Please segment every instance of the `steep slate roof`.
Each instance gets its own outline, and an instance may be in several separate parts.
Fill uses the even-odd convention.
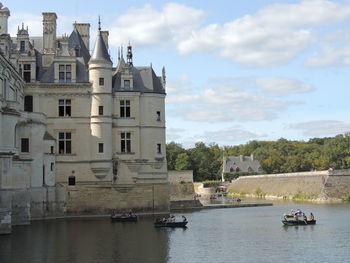
[[[120,69],[119,64],[113,78],[113,91],[126,91],[124,92],[136,91],[146,93],[156,93],[165,94],[165,90],[163,86],[160,78],[154,72],[152,67],[131,67],[131,70],[133,78],[133,90],[121,90],[121,77],[122,73]],[[124,62],[119,62],[122,63]]]
[[[239,168],[239,172],[262,172],[262,169],[260,164],[258,160],[255,159],[250,156],[239,156],[237,157],[233,156],[229,156],[228,158],[227,156],[224,165],[224,171],[225,173],[229,173],[231,168],[233,168],[235,173],[237,167]],[[252,170],[253,171],[249,171],[249,166]]]
[[[100,30],[99,31],[96,40],[94,48],[90,61],[103,61],[112,62],[111,60],[107,49]]]
[[[79,32],[78,32],[75,28],[69,37],[69,48],[71,48],[75,50],[77,47],[79,50],[79,56],[83,57],[84,59],[85,64],[87,64],[90,59],[90,56],[89,51],[86,46]]]
[[[50,133],[46,131],[43,137],[43,140],[51,140],[55,141],[56,140]]]

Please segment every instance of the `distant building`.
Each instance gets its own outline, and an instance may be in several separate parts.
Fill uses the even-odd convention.
[[[224,182],[224,178],[223,178],[225,173],[259,173],[263,172],[263,170],[258,160],[254,158],[254,155],[249,156],[245,156],[241,155],[237,157],[236,156],[232,156],[224,157],[223,162],[223,170],[222,179]]]

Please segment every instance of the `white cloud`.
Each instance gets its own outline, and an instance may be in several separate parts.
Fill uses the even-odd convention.
[[[348,132],[350,132],[350,121],[325,120],[320,120],[316,121],[304,122],[290,125],[290,128],[300,130],[302,131],[303,135],[313,137],[328,136],[332,136]]]
[[[305,84],[299,81],[299,80],[288,78],[268,78],[264,79],[260,79],[255,82],[257,82],[257,86],[267,92],[269,95],[274,96],[282,96],[292,94],[305,93],[313,91],[315,88],[310,85]]]
[[[280,112],[286,110],[289,106],[304,103],[301,101],[285,99],[286,95],[310,92],[313,88],[297,80],[288,78],[278,78],[260,79],[256,80],[252,78],[225,78],[208,81],[214,86],[203,90],[196,90],[191,87],[190,81],[187,77],[186,80],[169,81],[170,88],[167,98],[167,105],[170,115],[174,117],[180,117],[189,121],[214,122],[247,121],[251,121],[272,120],[277,118]],[[177,85],[180,89],[175,89]]]
[[[256,133],[249,131],[246,130],[239,126],[233,126],[235,127],[226,128],[214,131],[210,131],[204,132],[203,137],[206,138],[206,141],[214,141],[220,143],[230,142],[229,143],[237,142],[245,140],[255,139],[263,137],[266,137],[266,134],[260,133]]]
[[[204,14],[203,10],[192,8],[182,4],[176,3],[168,3],[164,5],[163,9],[159,11],[148,5],[146,5],[142,8],[133,8],[128,10],[128,12],[118,17],[110,27],[111,34],[110,43],[117,46],[130,40],[135,46],[149,45],[164,46],[172,42],[176,42],[188,36],[202,21]]]

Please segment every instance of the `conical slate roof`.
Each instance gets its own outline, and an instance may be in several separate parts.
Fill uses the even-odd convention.
[[[92,55],[90,59],[90,63],[92,61],[99,61],[103,60],[108,62],[112,62],[108,53],[105,43],[101,34],[101,31],[99,30],[95,44],[95,46]]]

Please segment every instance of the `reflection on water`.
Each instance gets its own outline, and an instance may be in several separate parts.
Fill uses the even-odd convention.
[[[84,262],[153,263],[168,263],[187,262],[193,263],[214,262],[326,262],[349,262],[350,254],[350,205],[332,205],[292,204],[280,203],[271,207],[261,207],[205,210],[185,214],[189,222],[187,229],[179,229],[153,228],[153,218],[142,218],[136,223],[111,223],[108,219],[64,220],[33,222],[31,226],[14,227],[12,235],[0,236],[0,262],[33,262],[37,263],[60,262]],[[299,207],[307,213],[313,212],[317,220],[317,224],[312,226],[283,226],[280,220],[281,213],[290,211]]]

